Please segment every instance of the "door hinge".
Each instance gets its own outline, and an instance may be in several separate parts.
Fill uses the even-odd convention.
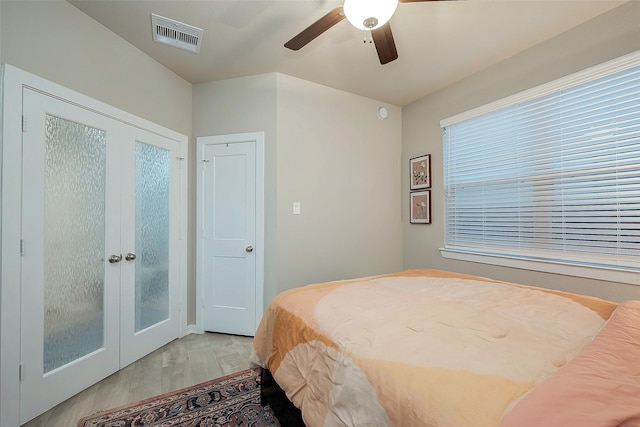
[[[20,255],[23,256],[25,255],[25,243],[23,239],[21,239],[20,242]]]
[[[22,132],[26,132],[27,128],[27,120],[25,116],[22,116]]]
[[[23,364],[19,364],[19,381],[22,381],[23,379],[24,372],[24,368]]]

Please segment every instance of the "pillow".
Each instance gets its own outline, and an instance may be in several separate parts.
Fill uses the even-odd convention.
[[[597,336],[575,358],[549,378],[530,391],[502,419],[499,427],[565,427],[569,426],[592,427],[640,427],[640,301],[628,301],[619,305]]]

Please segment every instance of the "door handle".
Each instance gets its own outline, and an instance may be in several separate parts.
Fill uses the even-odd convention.
[[[251,253],[252,252],[254,248],[251,246],[247,246],[249,247],[246,247],[245,251],[248,253]]]
[[[111,263],[117,263],[121,261],[122,259],[122,255],[120,254],[118,255],[111,255],[108,260],[110,264]]]
[[[132,261],[136,259],[136,254],[132,253],[127,253],[125,257],[125,260],[130,261]]]

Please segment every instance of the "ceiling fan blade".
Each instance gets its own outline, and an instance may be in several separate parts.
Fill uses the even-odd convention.
[[[335,25],[344,19],[343,7],[341,6],[334,9],[322,17],[284,44],[285,47],[294,50],[298,50]]]
[[[396,48],[395,43],[389,22],[377,29],[371,31],[372,36],[378,55],[381,64],[386,64],[398,58],[398,54]]]

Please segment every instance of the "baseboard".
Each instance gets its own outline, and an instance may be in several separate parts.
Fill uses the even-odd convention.
[[[203,334],[204,332],[205,331],[200,329],[202,328],[198,328],[197,325],[193,324],[189,325],[187,325],[185,332],[183,336],[185,336],[191,334]]]

